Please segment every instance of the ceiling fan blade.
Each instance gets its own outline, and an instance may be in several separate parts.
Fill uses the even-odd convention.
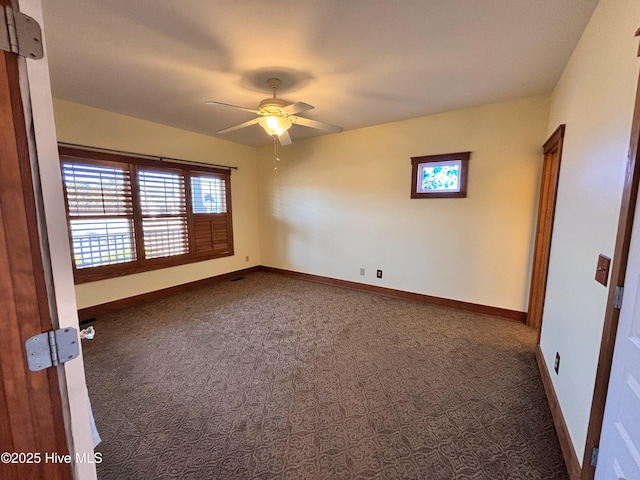
[[[213,101],[208,101],[204,104],[215,106],[220,106],[229,107],[252,113],[258,114],[260,113],[256,110],[238,106],[219,102]]]
[[[282,146],[289,145],[293,142],[292,141],[287,130],[285,130],[278,138],[279,141]]]
[[[291,123],[322,130],[333,133],[339,133],[343,131],[343,127],[337,126],[302,117],[290,116],[289,119]]]
[[[215,133],[219,134],[222,134],[230,132],[239,129],[255,124],[257,124],[260,118],[255,118],[253,119],[243,123],[220,130]]]
[[[303,102],[299,102],[292,104],[282,108],[280,111],[288,115],[293,115],[305,111],[310,110],[315,108],[314,106],[307,104]]]

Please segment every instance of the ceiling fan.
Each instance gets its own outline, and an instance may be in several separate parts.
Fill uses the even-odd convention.
[[[277,78],[269,78],[266,82],[273,92],[273,97],[261,100],[257,110],[213,101],[205,102],[209,105],[229,107],[256,114],[258,117],[243,123],[217,131],[216,134],[223,134],[255,124],[261,125],[270,136],[278,139],[281,145],[288,145],[292,143],[288,131],[292,124],[300,125],[321,130],[332,133],[340,133],[344,127],[337,126],[298,116],[297,114],[314,108],[313,106],[303,102],[298,102],[290,104],[283,100],[276,97],[276,90],[283,82]]]

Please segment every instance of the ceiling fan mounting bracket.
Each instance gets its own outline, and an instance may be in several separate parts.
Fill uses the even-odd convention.
[[[282,81],[278,78],[273,77],[266,80],[267,85],[274,90],[278,88],[282,85]]]

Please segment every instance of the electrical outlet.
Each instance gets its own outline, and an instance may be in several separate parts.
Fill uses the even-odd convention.
[[[382,270],[377,270],[376,274],[377,278],[382,278]]]
[[[248,262],[249,262],[249,258],[251,258],[247,255],[245,258],[245,261]]]
[[[365,268],[360,268],[360,275],[363,276],[365,275]]]
[[[558,352],[556,352],[556,354],[554,366],[554,370],[557,375],[559,373],[560,361],[560,356]]]

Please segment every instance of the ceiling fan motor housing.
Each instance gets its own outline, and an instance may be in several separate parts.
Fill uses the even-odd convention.
[[[261,113],[269,115],[269,114],[273,115],[274,114],[279,115],[281,109],[289,105],[289,103],[281,99],[277,98],[266,98],[260,102],[258,109]]]

